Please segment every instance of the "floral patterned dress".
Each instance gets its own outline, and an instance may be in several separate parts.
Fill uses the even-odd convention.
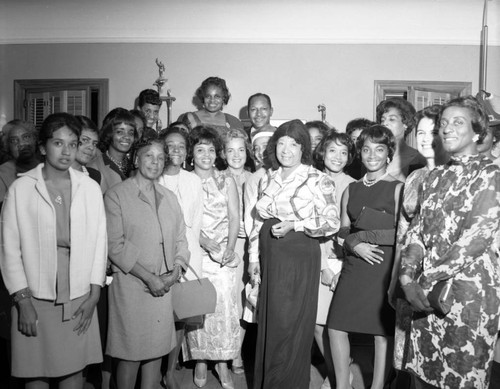
[[[433,170],[423,184],[420,211],[411,224],[403,251],[400,274],[404,274],[417,281],[427,294],[437,282],[453,278],[452,290],[455,296],[451,311],[445,317],[432,313],[415,313],[412,320],[408,359],[404,368],[429,384],[443,388],[487,388],[494,347],[499,327],[500,288],[499,265],[491,246],[499,226],[500,206],[500,169],[487,158],[475,155],[471,156],[452,157],[450,162]]]
[[[237,357],[239,350],[239,344],[240,330],[236,291],[236,268],[225,266],[221,267],[220,263],[213,261],[211,255],[217,256],[204,251],[202,259],[202,277],[208,277],[215,287],[217,294],[216,309],[214,313],[205,315],[204,323],[201,327],[187,329],[186,337],[187,345],[184,349],[184,357],[188,359],[229,360]],[[228,186],[233,179],[227,171],[214,171],[214,176],[202,180],[203,196],[203,213],[201,230],[207,237],[214,240],[221,246],[220,255],[225,251],[227,245],[229,229],[228,210]]]

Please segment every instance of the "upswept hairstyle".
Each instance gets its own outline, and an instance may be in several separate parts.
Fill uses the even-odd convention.
[[[62,112],[58,112],[50,115],[46,117],[41,126],[39,136],[39,145],[46,145],[47,141],[52,138],[54,133],[62,127],[66,127],[77,136],[78,140],[80,138],[81,130],[81,125],[76,117],[68,113]]]
[[[138,140],[138,133],[136,129],[135,117],[127,110],[123,108],[119,107],[112,110],[108,113],[104,119],[99,141],[98,148],[103,152],[107,151],[112,141],[113,133],[115,126],[123,123],[130,126],[134,128],[134,142]]]
[[[258,92],[252,95],[248,98],[247,107],[247,109],[249,109],[251,102],[252,99],[259,97],[266,99],[271,109],[272,107],[271,98],[266,94]]]
[[[365,118],[357,118],[348,122],[346,128],[346,133],[347,135],[351,135],[355,130],[363,130],[377,123]]]
[[[10,134],[15,128],[21,127],[30,133],[36,144],[38,143],[38,133],[35,127],[32,123],[18,119],[14,119],[5,124],[2,128],[2,135],[1,140],[2,144],[1,145],[3,150],[6,154],[10,155],[9,141]]]
[[[141,91],[138,98],[138,105],[141,109],[146,103],[150,104],[158,106],[159,106],[163,105],[158,92],[152,89],[146,89],[142,91]]]
[[[312,165],[312,157],[310,136],[305,126],[299,119],[296,119],[291,121],[286,122],[279,126],[270,139],[267,148],[266,147],[268,161],[269,161],[271,170],[276,170],[281,166],[276,155],[276,147],[279,139],[285,136],[293,138],[297,143],[301,145],[302,154],[301,163],[308,165]]]
[[[221,88],[223,95],[223,104],[227,106],[230,96],[230,94],[224,79],[217,77],[209,77],[203,81],[200,87],[196,90],[195,95],[198,100],[203,103],[205,96],[207,91],[210,86],[215,86]]]
[[[360,157],[362,148],[367,140],[373,143],[386,145],[388,149],[388,156],[390,161],[392,161],[395,151],[396,145],[395,138],[391,131],[386,127],[380,124],[376,124],[364,130],[363,130],[357,139],[356,144],[356,151]]]
[[[222,151],[222,141],[219,135],[215,129],[205,126],[201,125],[193,128],[189,135],[189,146],[187,159],[188,159],[190,164],[193,160],[193,151],[195,146],[199,144],[212,144],[215,148],[216,154],[216,158],[215,165],[218,170],[224,170],[224,162],[221,155]]]
[[[222,151],[221,155],[226,168],[229,167],[225,158],[225,148],[227,143],[233,139],[243,139],[246,151],[246,161],[244,166],[245,170],[251,171],[251,172],[255,171],[254,154],[247,134],[242,131],[238,129],[231,129],[224,133],[221,138],[222,142]]]
[[[442,115],[445,110],[450,107],[454,107],[467,108],[471,115],[471,122],[472,128],[475,133],[479,135],[478,143],[482,143],[484,139],[487,134],[487,130],[489,125],[489,118],[482,105],[478,101],[474,96],[468,95],[470,96],[459,97],[451,100],[443,105],[439,121],[440,125]]]
[[[326,152],[331,143],[335,143],[341,145],[347,146],[348,156],[348,160],[346,165],[344,168],[350,165],[354,158],[356,151],[354,143],[351,139],[349,135],[345,133],[340,133],[336,131],[330,131],[321,141],[316,148],[313,154],[314,162],[315,167],[319,170],[323,171],[325,167],[324,161]]]
[[[382,117],[384,113],[388,112],[389,109],[394,108],[398,110],[402,118],[403,124],[407,126],[405,133],[406,137],[415,127],[415,123],[414,118],[416,111],[412,104],[406,100],[400,97],[396,97],[386,100],[382,101],[376,108],[376,120],[377,124],[381,124]]]

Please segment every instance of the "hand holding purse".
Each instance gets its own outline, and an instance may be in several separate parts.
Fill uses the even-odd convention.
[[[453,280],[451,277],[450,279],[436,283],[436,284],[430,292],[427,297],[430,304],[433,309],[438,313],[444,316],[448,314],[450,311],[454,301],[454,294],[452,288],[452,284]]]

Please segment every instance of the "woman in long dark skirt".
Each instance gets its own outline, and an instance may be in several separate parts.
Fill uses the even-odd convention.
[[[308,132],[299,120],[293,120],[280,126],[271,139],[267,149],[272,166],[260,182],[256,218],[250,239],[250,263],[249,270],[251,278],[262,273],[262,281],[259,299],[258,330],[255,369],[254,389],[309,388],[311,353],[316,315],[320,266],[320,248],[318,238],[333,235],[339,228],[338,211],[335,198],[335,185],[329,177],[311,166],[311,150]]]

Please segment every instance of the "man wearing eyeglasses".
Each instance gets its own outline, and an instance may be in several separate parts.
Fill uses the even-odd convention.
[[[35,127],[31,123],[15,119],[9,122],[2,128],[2,145],[3,151],[9,155],[11,159],[0,166],[0,207],[3,202],[7,190],[12,183],[20,174],[32,169],[40,163],[39,154],[36,147],[37,139],[37,133]]]

